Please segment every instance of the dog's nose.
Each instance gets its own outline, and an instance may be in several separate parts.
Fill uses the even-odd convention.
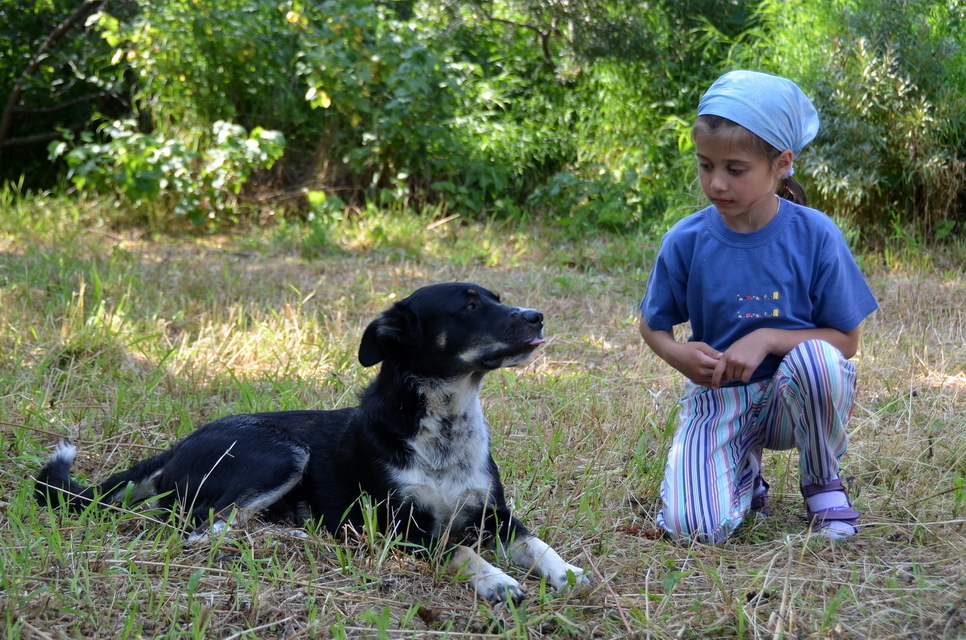
[[[523,309],[524,318],[528,323],[533,324],[538,324],[542,323],[544,317],[542,313],[536,310],[530,309]]]

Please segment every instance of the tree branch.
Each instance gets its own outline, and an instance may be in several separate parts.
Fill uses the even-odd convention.
[[[16,107],[13,109],[15,113],[38,114],[46,114],[51,113],[71,107],[82,103],[101,99],[103,98],[112,97],[120,101],[119,96],[113,91],[105,91],[79,97],[71,100],[51,107],[31,108]]]
[[[27,146],[37,144],[47,143],[60,138],[63,134],[58,131],[27,136],[10,138],[0,141],[0,152],[5,149],[16,147]],[[76,133],[81,130],[88,124],[84,121],[69,126],[65,128]]]
[[[563,35],[554,22],[546,31],[533,24],[516,22],[511,20],[500,18],[493,15],[481,6],[477,5],[476,7],[483,15],[488,20],[494,22],[503,24],[522,29],[530,30],[537,34],[540,44],[545,64],[552,69],[556,68],[550,51],[550,41],[552,37]]]

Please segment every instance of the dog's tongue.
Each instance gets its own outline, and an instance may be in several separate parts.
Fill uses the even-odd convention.
[[[537,346],[541,344],[548,342],[545,338],[541,337],[537,337],[530,342],[529,345],[533,346]]]

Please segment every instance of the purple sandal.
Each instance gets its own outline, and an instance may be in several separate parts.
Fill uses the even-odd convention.
[[[838,478],[827,484],[823,485],[807,485],[801,488],[802,495],[806,500],[806,509],[811,532],[823,536],[836,539],[848,537],[858,532],[858,520],[861,516],[861,513],[853,509],[844,486]],[[808,506],[807,499],[813,496],[834,491],[842,491],[846,497],[847,506],[814,511]],[[839,528],[830,528],[833,523],[841,523],[850,527],[853,531],[849,532]]]
[[[753,484],[753,492],[750,507],[751,511],[759,514],[764,517],[770,516],[770,509],[768,505],[768,492],[770,485],[765,481],[760,473],[755,478]],[[764,486],[764,491],[760,493],[759,489]]]

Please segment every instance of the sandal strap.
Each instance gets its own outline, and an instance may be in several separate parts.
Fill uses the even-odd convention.
[[[769,506],[768,493],[770,486],[763,478],[760,474],[755,477],[753,484],[753,493],[750,508],[753,512],[757,512],[764,516],[770,515],[770,510]],[[763,486],[765,491],[758,494],[757,490]]]
[[[853,509],[849,506],[819,510],[814,512],[810,510],[807,512],[810,525],[815,529],[826,523],[834,521],[844,522],[853,526],[857,526],[861,513]]]
[[[837,491],[841,491],[847,495],[847,492],[840,478],[837,478],[827,484],[821,485],[814,484],[806,485],[801,487],[801,492],[804,498],[809,498],[819,494]]]
[[[812,484],[801,487],[801,492],[806,501],[807,516],[811,530],[816,532],[829,522],[840,522],[850,525],[857,530],[861,513],[852,508],[851,501],[841,479],[837,478],[832,481],[823,485]],[[845,494],[847,506],[824,509],[813,511],[807,507],[807,499],[820,494],[839,491]]]

